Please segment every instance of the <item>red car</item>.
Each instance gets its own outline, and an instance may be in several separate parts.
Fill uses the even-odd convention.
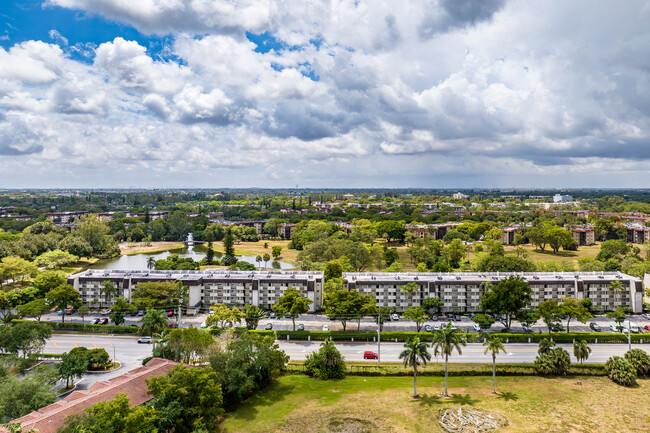
[[[176,328],[178,327],[177,323],[173,322],[170,322],[168,325],[169,328]]]
[[[171,310],[167,312],[167,317],[172,317],[174,316],[174,312],[175,311]]]
[[[364,354],[364,359],[378,359],[378,354],[372,351],[365,351]]]
[[[645,327],[644,325],[644,328],[646,331],[650,331],[650,325],[646,325]]]
[[[109,323],[109,319],[104,317],[105,318],[101,318],[98,322],[99,325],[107,325]]]

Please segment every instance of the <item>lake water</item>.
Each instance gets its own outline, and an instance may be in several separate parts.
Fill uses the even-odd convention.
[[[202,260],[205,256],[208,248],[198,245],[154,253],[145,253],[130,255],[123,255],[112,259],[100,260],[91,266],[92,269],[107,269],[136,270],[147,269],[147,261],[150,256],[157,260],[166,258],[171,254],[179,254],[180,257],[190,257],[196,261]],[[267,263],[267,267],[273,269],[290,269],[295,268],[295,265],[279,261],[272,260]],[[248,262],[258,267],[258,263],[255,260],[257,256],[237,255],[238,260]],[[215,251],[214,258],[219,259],[224,255]]]

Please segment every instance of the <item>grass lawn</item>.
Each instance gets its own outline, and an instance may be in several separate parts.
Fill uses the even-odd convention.
[[[288,375],[254,396],[225,418],[222,427],[227,433],[284,432],[355,432],[445,432],[437,423],[440,409],[462,406],[490,412],[506,419],[509,425],[498,431],[508,432],[650,432],[650,410],[647,405],[650,394],[650,380],[640,380],[637,388],[623,388],[602,377],[541,378],[537,377],[497,377],[497,395],[491,394],[491,377],[453,377],[449,379],[450,398],[438,398],[444,386],[443,377],[423,377],[418,379],[418,393],[423,397],[416,400],[409,398],[413,391],[413,379],[408,377],[349,377],[340,381],[318,381],[302,375]]]
[[[272,246],[281,246],[282,248],[280,259],[281,261],[292,262],[296,262],[299,251],[294,249],[290,249],[287,247],[290,241],[286,240],[261,240],[257,242],[242,242],[234,245],[236,255],[262,256],[266,253],[272,256]],[[214,242],[214,250],[223,253],[224,251],[223,242]],[[264,248],[264,243],[268,243],[268,248]]]

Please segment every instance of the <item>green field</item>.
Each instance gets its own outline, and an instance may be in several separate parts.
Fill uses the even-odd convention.
[[[640,380],[637,388],[624,388],[603,377],[542,378],[538,377],[497,377],[497,395],[491,394],[491,377],[453,377],[449,379],[450,398],[440,398],[444,379],[439,377],[423,377],[418,379],[418,393],[423,397],[414,401],[410,396],[413,390],[413,379],[408,377],[349,377],[340,381],[318,381],[302,375],[287,375],[263,391],[258,393],[225,417],[222,427],[226,433],[286,432],[315,433],[335,432],[339,433],[392,432],[445,432],[438,424],[440,409],[462,406],[489,412],[507,420],[508,425],[498,431],[507,432],[650,432],[650,380]]]

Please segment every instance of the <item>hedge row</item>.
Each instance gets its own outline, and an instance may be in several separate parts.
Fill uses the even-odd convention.
[[[127,326],[105,325],[99,325],[74,323],[48,322],[44,321],[40,323],[45,323],[52,327],[53,330],[70,331],[76,331],[82,333],[109,334],[138,334],[138,326]],[[21,322],[21,320],[13,320],[12,323],[16,323]]]
[[[538,342],[542,339],[551,338],[556,342],[571,343],[575,340],[585,340],[589,343],[627,343],[628,339],[627,334],[613,333],[593,333],[577,332],[565,333],[531,333],[527,334],[517,333],[499,333],[493,334],[505,341],[513,343],[520,342],[524,343],[531,342]],[[363,341],[371,342],[376,341],[377,332],[323,331],[281,331],[254,330],[248,332],[264,335],[275,335],[277,339],[286,340],[288,335],[290,340],[323,340],[329,338],[334,341]],[[403,342],[418,335],[422,341],[430,342],[433,338],[433,333],[419,332],[382,332],[381,341],[392,342]],[[481,333],[465,333],[468,342],[482,342],[484,337]],[[637,343],[641,341],[650,343],[650,335],[638,334],[632,334],[632,341]]]
[[[413,372],[412,368],[405,368],[399,365],[384,365],[380,367],[373,365],[363,366],[352,364],[346,364],[346,374],[353,376],[412,376]],[[450,364],[449,376],[492,376],[492,366],[489,364],[483,364],[456,366]],[[496,374],[499,376],[534,376],[538,375],[533,364],[497,364]],[[606,376],[604,365],[586,364],[575,364],[570,366],[567,374],[571,376]],[[429,367],[420,367],[418,370],[418,376],[444,376],[444,364],[436,365]],[[290,374],[301,374],[305,373],[305,369],[304,364],[289,364],[286,371]]]

